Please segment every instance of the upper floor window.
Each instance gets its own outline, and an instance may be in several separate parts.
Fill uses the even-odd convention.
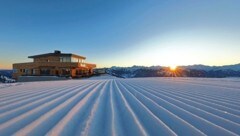
[[[60,62],[71,62],[71,58],[69,57],[60,57]]]
[[[79,59],[74,57],[72,57],[71,60],[71,62],[79,62]]]
[[[78,58],[72,57],[71,60],[71,62],[84,63],[84,60],[80,58]]]

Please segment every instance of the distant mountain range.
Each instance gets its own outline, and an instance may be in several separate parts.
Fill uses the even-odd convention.
[[[154,66],[148,67],[142,66],[122,67],[115,67],[115,66],[108,69],[107,72],[108,73],[115,76],[124,78],[143,77],[170,77],[174,76],[181,77],[214,77],[218,78],[227,77],[240,77],[240,64],[235,64],[235,65],[215,66],[198,65],[180,66],[174,71],[170,70],[170,68],[169,67],[159,66]]]
[[[181,77],[214,77],[218,78],[227,77],[240,77],[240,64],[236,64],[234,65],[216,66],[198,65],[180,66],[179,65],[175,71],[171,71],[169,67],[161,66],[152,66],[148,67],[144,66],[121,67],[118,67],[114,66],[110,68],[107,69],[106,72],[114,76],[125,78],[142,77],[170,77],[174,76]],[[0,75],[10,78],[12,78],[12,76],[13,70],[0,70]]]
[[[3,75],[1,76],[5,76],[9,78],[12,78],[13,70],[10,70],[0,69],[0,76]]]
[[[13,70],[0,70],[0,82],[5,83],[11,83],[15,82],[15,80],[10,78],[12,78],[12,76]]]
[[[201,70],[209,71],[212,70],[227,70],[240,71],[240,64],[236,64],[234,65],[230,65],[218,66],[214,66],[200,65],[196,65],[184,66],[180,66],[180,68],[190,69]]]

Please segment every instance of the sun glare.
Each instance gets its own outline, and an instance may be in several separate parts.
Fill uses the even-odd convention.
[[[173,65],[171,67],[170,65],[170,70],[175,71],[177,67],[178,66]]]

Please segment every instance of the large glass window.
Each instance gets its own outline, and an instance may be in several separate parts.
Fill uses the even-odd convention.
[[[36,73],[36,69],[32,69],[32,74],[35,75]]]
[[[84,59],[73,57],[60,57],[60,62],[73,62],[80,63],[84,63]]]
[[[62,75],[71,75],[71,69],[67,69],[66,67],[66,69],[62,69]]]
[[[71,58],[69,57],[60,57],[60,62],[71,62]]]
[[[40,72],[41,75],[50,75],[50,69],[41,69]]]
[[[84,60],[80,58],[78,58],[72,57],[71,59],[71,63],[72,62],[84,63]]]
[[[79,62],[79,58],[76,58],[72,57],[71,60],[71,62]]]

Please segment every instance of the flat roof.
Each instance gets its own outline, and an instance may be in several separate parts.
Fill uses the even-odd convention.
[[[30,56],[27,57],[30,58],[37,58],[41,57],[56,56],[71,57],[81,58],[82,59],[86,59],[86,57],[77,55],[76,54],[68,53],[45,53],[47,54],[42,54]]]

